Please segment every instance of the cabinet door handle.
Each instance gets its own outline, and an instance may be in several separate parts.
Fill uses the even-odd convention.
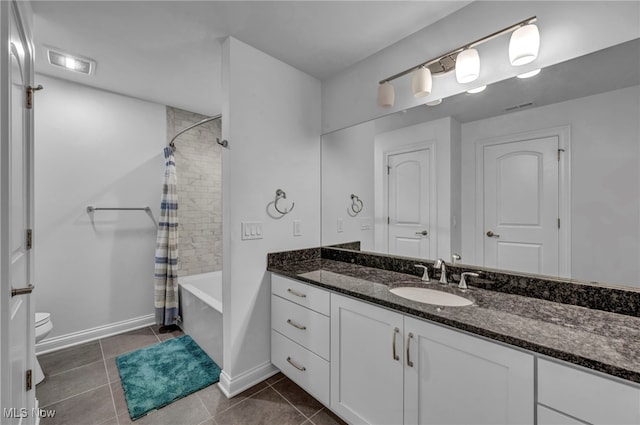
[[[287,323],[296,328],[302,330],[306,330],[307,328],[306,326],[297,324],[290,319],[287,319]]]
[[[413,367],[414,365],[414,364],[410,359],[410,342],[413,337],[413,334],[411,333],[408,334],[407,345],[407,350],[406,354],[407,358],[407,364],[409,367]]]
[[[287,357],[286,361],[292,365],[292,366],[301,371],[306,371],[306,367],[302,366],[300,366],[295,363],[291,360],[291,357]]]
[[[399,332],[400,332],[399,328],[395,327],[394,330],[393,334],[392,347],[392,351],[393,359],[397,361],[399,361],[399,356],[397,355],[396,348],[396,337]]]
[[[287,291],[293,295],[298,296],[296,297],[306,298],[306,294],[303,294],[293,290],[290,288],[288,288]]]

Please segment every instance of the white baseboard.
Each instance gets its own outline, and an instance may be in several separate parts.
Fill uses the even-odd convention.
[[[221,391],[222,391],[228,399],[239,394],[245,390],[266,379],[278,373],[280,371],[271,362],[267,362],[240,374],[234,377],[230,377],[224,370],[221,373],[218,385]]]
[[[36,345],[36,355],[44,354],[92,341],[117,334],[141,328],[155,324],[155,314],[148,315],[80,331],[45,339]]]

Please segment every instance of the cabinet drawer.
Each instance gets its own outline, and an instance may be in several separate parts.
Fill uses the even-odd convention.
[[[538,418],[537,425],[586,425],[585,423],[552,410],[538,404],[537,411]]]
[[[594,424],[640,424],[640,389],[554,362],[538,359],[538,402],[586,422]]]
[[[295,280],[272,274],[272,293],[298,304],[311,309],[327,316],[330,314],[330,296],[329,292],[303,283]]]
[[[329,361],[329,338],[330,320],[329,318],[314,311],[284,299],[276,295],[272,295],[271,312],[271,322],[272,328],[325,359]]]
[[[271,348],[271,361],[277,367],[288,377],[326,406],[329,406],[329,363],[325,360],[308,350],[304,348],[272,329]]]

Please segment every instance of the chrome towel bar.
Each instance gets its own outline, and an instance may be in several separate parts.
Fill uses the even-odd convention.
[[[149,206],[143,207],[134,207],[130,208],[124,207],[103,207],[87,206],[86,208],[86,212],[90,214],[94,212],[94,211],[105,210],[116,211],[114,210],[135,211],[139,210],[141,211],[145,211],[149,214],[151,212],[151,208]]]

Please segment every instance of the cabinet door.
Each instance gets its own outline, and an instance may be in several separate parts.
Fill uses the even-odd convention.
[[[331,408],[350,423],[387,424],[403,424],[403,366],[404,358],[402,325],[404,324],[402,315],[375,306],[331,293]]]
[[[405,316],[405,332],[407,348],[407,365],[405,369],[405,424],[534,424],[534,359],[531,355],[436,325]]]

